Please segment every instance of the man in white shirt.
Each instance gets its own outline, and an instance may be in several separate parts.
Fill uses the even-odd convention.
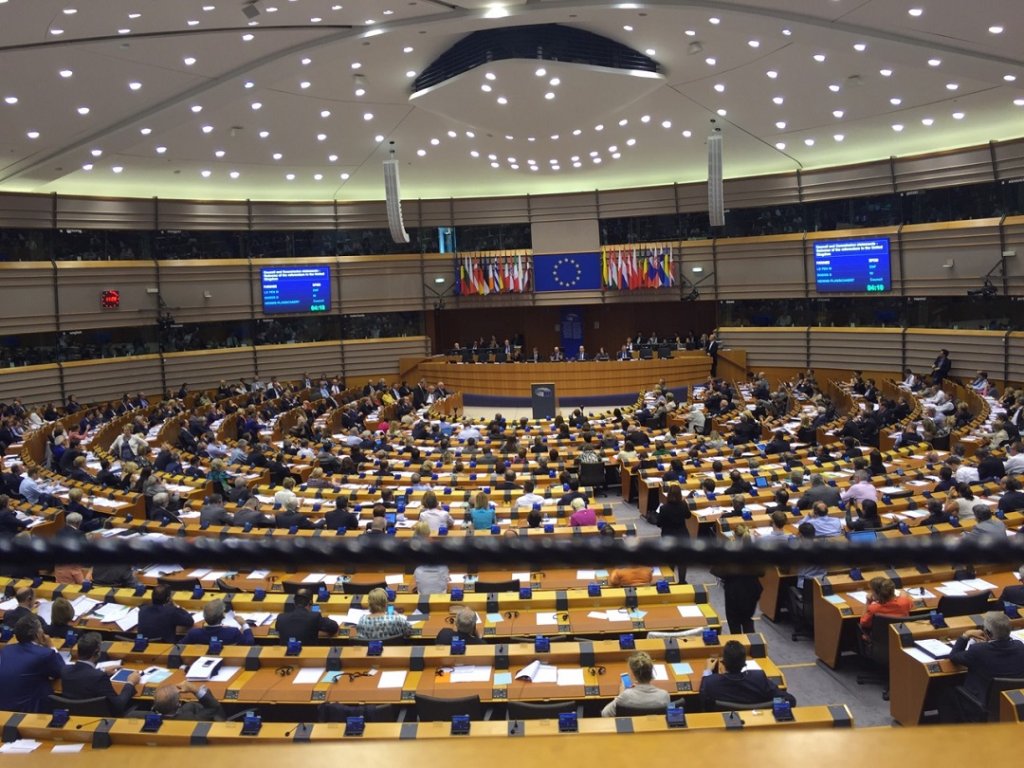
[[[1004,460],[1004,468],[1007,475],[1011,475],[1024,474],[1024,454],[1021,443],[1019,441],[1009,444],[1007,450],[1007,456]]]
[[[952,456],[948,459],[948,463],[953,470],[955,479],[957,483],[974,483],[979,481],[979,476],[977,467],[963,464],[962,459],[958,456]]]
[[[815,529],[815,538],[823,538],[839,536],[842,534],[842,521],[838,518],[828,516],[828,505],[822,501],[817,501],[812,507],[812,515],[805,517],[800,523],[808,523]]]
[[[695,433],[702,433],[706,422],[706,418],[703,410],[699,404],[693,404],[689,412],[686,417],[687,431]]]
[[[523,489],[524,493],[516,500],[516,507],[520,509],[531,510],[535,504],[542,504],[545,499],[534,492],[535,484],[533,480],[525,480],[523,483]]]
[[[479,441],[482,436],[480,430],[474,425],[470,424],[462,427],[458,434],[458,440],[461,442],[465,442],[471,439]]]
[[[858,502],[862,502],[866,500],[877,501],[877,491],[870,481],[869,475],[864,470],[859,470],[853,474],[854,483],[850,487],[841,493],[840,498],[844,501],[848,501],[852,499]]]

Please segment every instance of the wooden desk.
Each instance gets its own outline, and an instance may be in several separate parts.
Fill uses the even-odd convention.
[[[942,595],[936,589],[944,582],[954,580],[954,566],[922,572],[914,568],[863,570],[861,580],[853,580],[847,571],[814,580],[813,597],[815,654],[829,667],[836,668],[843,652],[856,650],[859,621],[866,611],[866,604],[850,596],[851,592],[867,590],[870,580],[877,576],[888,576],[911,597],[913,614],[927,613],[935,608]],[[996,585],[992,597],[997,599],[1003,587],[1019,583],[1015,575],[999,566],[980,566],[975,569],[978,577]],[[927,591],[924,595],[919,594],[920,589]]]
[[[1006,722],[1020,723],[1024,722],[1024,689],[1017,689],[1015,690],[1005,691],[1001,694],[1000,703],[1000,714],[999,721]]]
[[[536,382],[555,383],[557,397],[572,406],[572,398],[628,394],[634,395],[664,379],[671,388],[707,380],[710,370],[710,359],[701,352],[679,352],[671,359],[595,362],[477,364],[456,364],[432,360],[419,364],[419,374],[430,381],[443,381],[447,388],[461,392],[467,401],[474,395],[518,398],[528,403],[531,385]]]

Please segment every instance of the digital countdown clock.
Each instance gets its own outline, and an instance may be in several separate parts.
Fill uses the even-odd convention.
[[[119,290],[105,290],[101,292],[101,308],[106,309],[117,309],[120,305],[120,294]]]

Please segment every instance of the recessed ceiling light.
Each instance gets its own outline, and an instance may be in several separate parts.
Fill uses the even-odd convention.
[[[39,131],[31,130],[26,133],[26,136],[30,139],[38,139],[40,135]]]
[[[930,58],[927,63],[930,67],[936,67],[940,66],[942,62],[941,59],[935,58]]]
[[[576,161],[572,163],[572,164],[574,168],[581,168],[582,166],[582,162],[578,161]],[[530,170],[535,170],[536,168],[535,167]]]
[[[792,31],[788,28],[784,28],[781,33],[785,36],[790,36],[792,35]]]
[[[373,113],[368,112],[363,114],[363,117],[364,121],[371,121],[374,117]]]
[[[60,28],[51,28],[49,31],[51,35],[55,36],[59,36],[63,34],[64,30]]]
[[[212,132],[215,128],[211,125],[204,125],[201,129],[204,134],[208,134]]]
[[[681,135],[685,138],[689,138],[692,137],[692,131],[688,130],[683,130]]]
[[[819,63],[822,63],[826,61],[826,57],[824,54],[818,53],[820,54],[814,54],[813,57],[814,60]]]
[[[440,140],[437,138],[431,138],[430,140],[430,144],[434,146],[436,146],[440,144]]]
[[[349,179],[350,178],[350,174],[346,172],[344,172],[340,174],[340,179],[344,181]]]
[[[961,112],[956,112],[952,114],[952,117],[957,120],[961,120],[965,118],[965,113]]]
[[[254,34],[250,33],[246,33],[242,35],[242,40],[246,42],[252,41],[254,38]]]
[[[619,120],[618,124],[621,128],[622,127],[626,126],[629,122],[627,118],[623,118]]]
[[[543,77],[547,75],[547,70],[543,67],[539,67],[535,72],[535,76],[539,77]]]
[[[167,147],[162,145],[155,148],[155,152],[158,154],[162,154],[166,153],[167,149]]]
[[[321,181],[323,178],[323,174],[319,173],[314,173],[313,177],[315,181]]]
[[[637,143],[635,138],[631,138],[627,139],[626,144],[628,146],[633,146]]]
[[[717,59],[714,57],[706,57],[705,62],[710,66],[715,66],[717,63]]]
[[[350,66],[352,70],[357,70],[361,68],[362,64],[359,62],[352,62]]]
[[[556,77],[554,77],[549,81],[549,85],[553,87],[557,87],[560,83],[560,78]]]
[[[1018,79],[1015,75],[1011,74],[1007,74],[1003,76],[1004,81],[1009,82],[1014,82]]]
[[[323,133],[320,133],[316,135],[316,139],[321,142],[326,140],[327,139],[327,135]]]
[[[63,69],[59,71],[59,76],[66,79],[73,76],[74,72],[70,69]]]
[[[403,53],[407,53],[406,54],[410,53],[414,51],[414,48],[411,46],[407,46],[403,48]]]
[[[1000,34],[1004,32],[1004,27],[1000,25],[993,25],[988,28],[989,33],[994,34]]]
[[[62,10],[65,15],[72,15],[76,13],[77,13],[77,9],[73,8],[66,8]]]
[[[783,150],[786,148],[786,144],[783,142],[776,142],[775,147],[779,150]]]
[[[295,179],[295,174],[293,173],[287,173],[285,176],[286,180],[291,181]]]
[[[499,96],[496,101],[500,105],[505,105],[509,102],[507,98],[503,96]]]
[[[417,73],[415,70],[409,70],[405,73],[407,78],[412,78],[416,77]]]
[[[253,102],[251,105],[251,109],[255,111],[257,111],[263,107],[261,106],[263,106],[261,102]]]
[[[485,83],[486,84],[481,84],[481,90],[488,93],[492,91],[492,86],[489,85]]]
[[[784,121],[779,121],[775,123],[775,127],[779,130],[785,130],[787,123]]]
[[[710,24],[714,25],[718,25],[720,23],[720,19],[717,17],[710,17],[708,20]]]
[[[124,169],[123,166],[113,166],[111,169],[113,173],[118,174],[122,173]]]
[[[843,142],[845,138],[844,134],[835,134],[833,137],[835,142]]]
[[[83,116],[88,115],[91,111],[89,107],[82,106],[77,108],[77,113]]]
[[[553,92],[547,92],[543,97],[547,100],[553,100],[555,97],[555,93]]]
[[[597,133],[604,130],[604,125],[602,124],[599,124],[595,125],[594,129]]]
[[[784,98],[780,96],[775,96],[772,100],[774,104],[778,105],[782,105],[784,102]]]
[[[921,121],[924,126],[929,127],[933,125],[934,123],[934,119],[932,118],[923,118]]]
[[[153,130],[147,127],[144,127],[140,129],[140,134],[146,136],[146,135],[150,135],[152,131]]]
[[[815,142],[816,141],[812,138],[808,138],[804,140],[805,145],[809,147],[814,146]]]
[[[923,9],[919,8],[910,8],[907,13],[913,17],[919,17],[923,15]]]
[[[883,69],[879,70],[880,75],[884,77],[890,77],[893,73],[891,69]]]
[[[279,152],[272,154],[272,158],[275,160],[280,160],[283,158],[283,154]]]
[[[18,103],[19,99],[14,96],[8,96],[3,99],[9,105],[14,105]]]
[[[82,165],[82,170],[86,171],[90,171],[93,170],[94,166],[92,163],[87,163]]]
[[[190,109],[193,113],[197,113],[201,112],[203,108],[202,105],[195,104],[197,105],[191,105]]]
[[[834,110],[832,113],[835,118],[839,119],[843,118],[844,114],[845,114],[843,110]]]
[[[716,111],[719,116],[725,117],[727,114],[727,110],[721,108]]]
[[[956,83],[951,83],[953,82],[945,84],[946,89],[951,91],[955,91],[959,89],[959,85]]]
[[[672,127],[672,124],[670,120],[663,120],[661,124],[663,128],[668,129]]]
[[[254,82],[250,81],[246,81],[244,84],[244,88],[249,89],[251,89],[255,86]]]
[[[447,133],[448,137],[453,139],[457,137],[457,133],[453,130],[448,130]]]
[[[855,43],[853,47],[856,52],[862,52],[866,50],[867,46],[865,43]]]
[[[630,25],[623,25],[623,30],[629,32],[633,31],[635,29]]]
[[[719,83],[714,85],[714,90],[720,93],[724,92],[726,88],[727,87],[723,84]]]
[[[471,150],[470,155],[474,158],[478,158],[480,153],[476,150]]]
[[[197,20],[187,20],[187,22],[186,22],[188,26],[195,26],[201,23]]]
[[[225,150],[219,149],[214,152],[216,158],[223,158],[226,154]]]
[[[898,132],[902,132],[904,129],[904,125],[902,124],[894,124],[891,126],[893,131]]]
[[[207,169],[204,169],[200,171],[200,173],[203,178],[208,178],[212,175],[212,171],[211,171]]]
[[[97,148],[93,148],[95,149],[90,150],[90,154],[94,157],[98,157],[102,156],[103,152],[102,149]]]
[[[490,166],[495,169],[496,169],[500,167],[499,163],[495,161],[491,161]]]
[[[828,87],[830,91],[834,93],[838,93],[841,89],[841,85],[837,84],[830,84]]]
[[[890,98],[890,102],[893,106],[897,106],[901,105],[902,101],[902,99],[897,97],[892,97],[894,98]]]
[[[774,79],[778,78],[778,72],[774,70],[768,70],[765,75],[771,79]]]
[[[129,90],[136,91],[142,88],[142,83],[137,81],[133,81],[128,84]]]
[[[656,53],[655,49],[651,48],[647,48],[644,53],[648,56],[652,57],[656,55]]]
[[[757,48],[760,46],[760,42],[757,40],[752,39],[748,41],[748,45],[753,48]]]
[[[308,57],[307,57],[300,59],[300,64],[303,66],[307,66],[312,63],[312,59]]]
[[[687,29],[686,31],[685,29],[685,35],[688,36],[693,37],[697,34],[695,30],[691,29]]]
[[[338,161],[339,157],[337,154],[331,154],[329,155],[328,156],[328,160],[333,163]]]
[[[642,115],[640,119],[642,123],[647,124],[645,123],[649,123],[651,118],[650,115]]]
[[[301,89],[307,89],[312,86],[310,81],[303,81],[299,84]]]
[[[385,137],[379,134],[374,137],[374,141],[377,143],[381,143],[384,141]]]
[[[325,119],[330,117],[332,113],[331,112],[330,110],[325,110],[320,111],[320,116]]]
[[[1013,101],[1014,105],[1019,106],[1024,106],[1024,98],[1018,98]]]
[[[197,60],[193,57],[189,56],[183,58],[183,63],[187,66],[191,66],[195,64]]]
[[[267,130],[261,130],[258,135],[261,139],[265,139],[269,137],[271,133]]]
[[[234,170],[229,172],[229,177],[232,179],[238,179],[240,175],[240,172]]]

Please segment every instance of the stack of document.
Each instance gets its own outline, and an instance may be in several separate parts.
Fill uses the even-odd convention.
[[[180,572],[184,570],[182,566],[174,564],[167,565],[163,564],[158,564],[149,566],[143,570],[143,574],[149,576],[157,578]]]
[[[214,676],[223,662],[223,659],[211,656],[202,656],[191,665],[186,674],[186,679],[190,681],[210,681]]]
[[[461,665],[453,667],[450,677],[450,683],[482,682],[491,682],[492,667],[488,665]]]
[[[948,657],[952,649],[950,645],[938,639],[915,640],[914,644],[934,658],[939,659]]]
[[[535,660],[514,674],[515,679],[521,679],[539,683],[557,683],[558,675],[558,669],[556,666],[542,663],[538,660]]]

